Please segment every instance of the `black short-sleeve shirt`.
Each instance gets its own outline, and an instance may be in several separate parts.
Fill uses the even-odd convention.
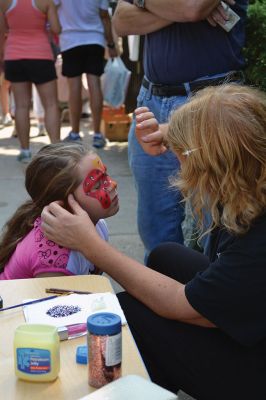
[[[224,229],[216,229],[211,235],[209,246],[207,253],[210,259],[210,264],[206,270],[197,274],[191,281],[186,284],[185,291],[187,299],[194,309],[213,323],[219,328],[240,343],[247,346],[252,346],[261,341],[266,341],[266,213],[254,222],[249,231],[245,235],[233,236]]]

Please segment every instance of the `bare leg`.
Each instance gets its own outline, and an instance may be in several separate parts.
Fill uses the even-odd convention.
[[[35,85],[34,86],[33,84],[32,89],[33,110],[33,111],[36,118],[37,118],[38,122],[38,136],[45,136],[45,131],[46,133],[45,126],[44,115],[45,115],[43,106],[39,95],[37,89]]]
[[[72,130],[73,132],[78,133],[79,133],[80,125],[80,120],[82,109],[81,83],[81,76],[71,78],[67,78],[68,82],[69,90],[69,103],[70,119]]]
[[[15,103],[15,119],[16,129],[19,141],[22,149],[28,149],[29,147],[30,120],[29,115],[31,103],[31,86],[32,86],[30,82],[17,82],[15,83],[11,83],[12,90],[14,95]]]
[[[95,75],[89,74],[87,74],[87,80],[89,89],[90,97],[90,105],[92,114],[93,122],[93,126],[94,132],[99,133],[100,131],[100,127],[102,112],[103,102],[103,98],[100,81],[100,77]]]
[[[10,82],[6,80],[3,78],[0,88],[1,101],[2,109],[3,116],[10,114],[9,105],[9,94]]]
[[[44,115],[45,125],[46,129],[52,143],[56,143],[56,142],[60,141],[60,118],[58,102],[57,91],[57,81],[53,80],[43,84],[36,85],[37,90],[41,99],[42,104],[44,108],[45,116]]]

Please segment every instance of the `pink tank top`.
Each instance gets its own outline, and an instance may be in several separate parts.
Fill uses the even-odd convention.
[[[47,33],[47,16],[35,7],[35,3],[34,0],[13,0],[11,5],[5,15],[8,26],[8,34],[5,49],[5,54],[4,59],[7,60],[32,59],[44,59],[53,60],[53,56]]]

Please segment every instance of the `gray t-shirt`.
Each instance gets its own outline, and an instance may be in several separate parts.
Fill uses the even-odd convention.
[[[58,14],[62,30],[60,37],[60,48],[62,52],[78,46],[92,44],[98,44],[105,48],[105,43],[104,28],[99,13],[99,9],[108,10],[109,0],[54,0],[55,5],[58,6]]]

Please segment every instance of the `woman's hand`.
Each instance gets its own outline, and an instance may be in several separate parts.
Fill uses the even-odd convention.
[[[135,110],[136,126],[136,131],[135,131],[137,139],[143,149],[147,154],[156,156],[164,153],[167,149],[165,142],[165,135],[168,128],[168,124],[159,124],[153,113],[146,107],[140,107]]]
[[[42,229],[46,237],[60,245],[72,249],[78,250],[81,252],[87,248],[89,240],[93,241],[94,236],[99,237],[95,228],[87,213],[83,210],[75,200],[73,195],[69,195],[68,200],[70,206],[74,213],[71,213],[65,209],[57,202],[53,202],[44,208],[41,215],[42,221]]]
[[[109,57],[112,59],[116,58],[117,56],[118,58],[118,53],[116,48],[115,47],[113,48],[108,48]]]

